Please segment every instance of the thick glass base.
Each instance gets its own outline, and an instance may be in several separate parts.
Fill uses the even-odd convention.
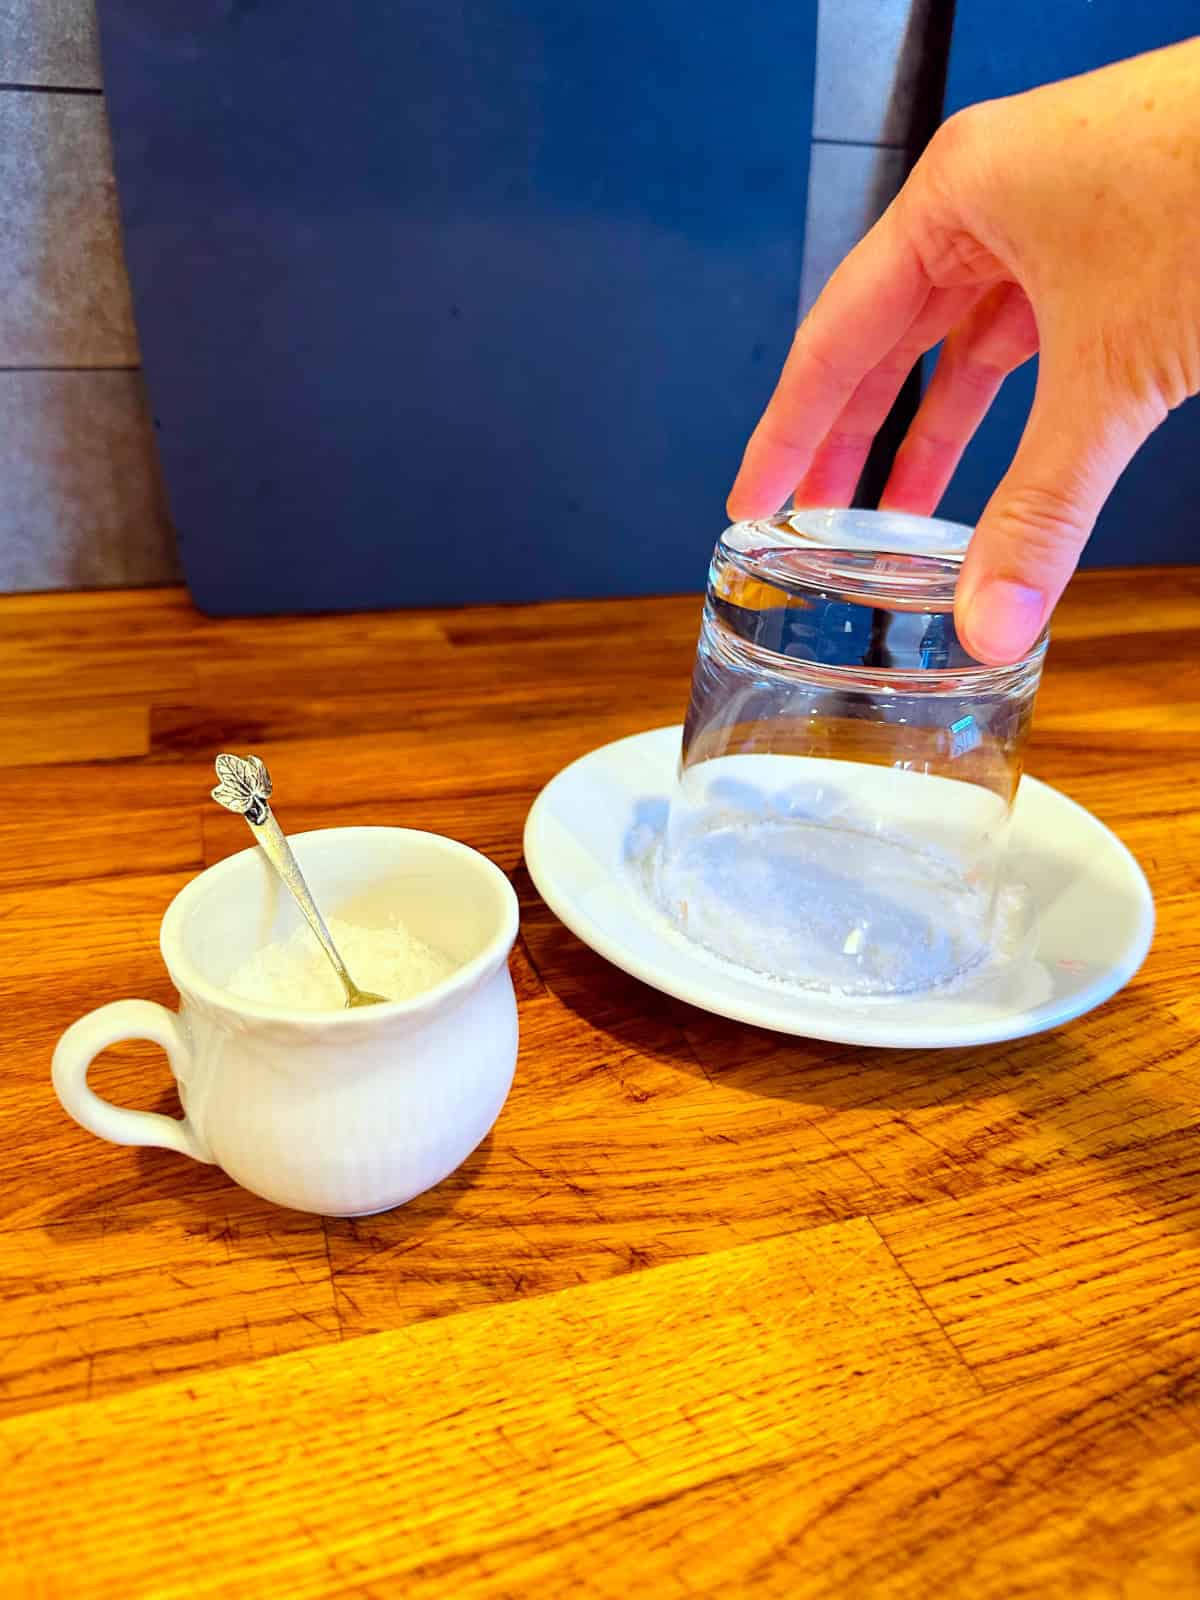
[[[673,923],[692,940],[734,964],[805,987],[851,994],[901,994],[945,983],[972,969],[988,951],[993,908],[991,892],[965,882],[957,864],[906,840],[857,831],[843,826],[792,820],[742,818],[708,827],[699,826],[676,833],[651,869],[655,898]]]

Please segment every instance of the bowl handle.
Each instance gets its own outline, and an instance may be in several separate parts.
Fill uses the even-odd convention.
[[[126,1040],[146,1040],[162,1045],[177,1081],[186,1076],[189,1049],[186,1035],[176,1014],[157,1003],[141,1000],[123,1000],[104,1005],[75,1022],[60,1038],[53,1057],[52,1080],[59,1101],[70,1116],[89,1131],[114,1144],[161,1147],[176,1150],[209,1165],[214,1161],[187,1117],[178,1119],[162,1114],[120,1107],[100,1098],[87,1084],[87,1074],[94,1058],[111,1045]]]

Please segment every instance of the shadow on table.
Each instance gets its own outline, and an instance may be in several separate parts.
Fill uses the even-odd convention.
[[[607,963],[556,921],[540,902],[522,866],[517,875],[531,955],[548,989],[584,1022],[628,1050],[645,1050],[652,1019],[658,1026],[654,1055],[705,1081],[714,1093],[714,1127],[732,1104],[722,1091],[795,1105],[800,1117],[852,1150],[858,1127],[871,1122],[882,1145],[894,1140],[894,1178],[881,1177],[880,1209],[1042,1174],[1078,1161],[1105,1162],[1117,1182],[1137,1190],[1153,1214],[1171,1209],[1156,1188],[1170,1177],[1165,1142],[1200,1145],[1200,1093],[1177,1067],[1182,1024],[1172,1013],[1169,995],[1146,983],[1125,990],[1095,1011],[1049,1032],[1011,1041],[959,1049],[877,1049],[789,1037],[723,1019],[663,995]],[[1041,874],[1043,903],[1062,893],[1072,878],[1055,857],[1025,852],[1021,867]],[[877,1144],[874,1154],[885,1171],[889,1163]],[[1173,1066],[1156,1073],[1156,1055]],[[734,1145],[738,1125],[729,1109]],[[662,1039],[665,1024],[676,1042]]]
[[[76,1191],[48,1211],[43,1221],[67,1232],[74,1225],[88,1234],[102,1218],[105,1233],[145,1231],[149,1218],[161,1219],[165,1214],[184,1223],[189,1232],[222,1232],[231,1254],[262,1254],[262,1229],[306,1226],[323,1221],[328,1227],[352,1228],[356,1219],[317,1216],[285,1208],[242,1187],[217,1166],[199,1163],[176,1152],[153,1148],[130,1150],[137,1178],[109,1184],[95,1194],[92,1205]],[[491,1132],[465,1162],[442,1183],[387,1215],[402,1216],[413,1233],[434,1225],[455,1210],[480,1179],[492,1152]],[[180,1113],[179,1098],[172,1087],[146,1108],[177,1117]],[[253,1225],[243,1241],[238,1226]]]

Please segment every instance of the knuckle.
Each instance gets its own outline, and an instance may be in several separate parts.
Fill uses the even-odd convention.
[[[897,460],[915,455],[936,452],[949,452],[961,443],[950,433],[930,422],[922,422],[918,419],[912,425],[896,453]]]
[[[1005,285],[1001,292],[997,309],[997,319],[1010,341],[1027,349],[1031,355],[1039,346],[1039,329],[1035,311],[1026,291],[1019,283],[1011,282]]]
[[[821,447],[824,454],[851,454],[860,453],[870,448],[873,435],[862,431],[844,430],[835,429],[828,434]]]
[[[989,148],[993,102],[985,101],[961,109],[945,120],[935,132],[921,160],[935,171],[953,170],[962,166]]]
[[[1067,489],[1055,486],[1024,484],[1012,488],[1005,496],[999,514],[997,529],[1027,560],[1059,560],[1066,554],[1074,555],[1085,541],[1090,529],[1088,513]]]
[[[1162,422],[1167,414],[1187,396],[1177,349],[1169,343],[1165,348],[1150,334],[1139,328],[1101,326],[1094,335],[1094,347],[1104,391],[1112,397],[1116,407],[1152,427]]]
[[[1009,369],[983,360],[966,358],[962,360],[954,373],[954,381],[967,395],[982,399],[989,399],[998,391]]]
[[[807,376],[825,389],[837,393],[848,390],[849,384],[842,364],[835,353],[822,343],[814,333],[811,320],[807,317],[797,331],[794,341],[794,348],[804,364]]]
[[[951,161],[961,154],[973,141],[977,122],[973,114],[977,108],[973,106],[957,111],[939,125],[929,143],[927,154],[931,165]]]
[[[759,425],[758,436],[762,442],[772,453],[798,455],[807,453],[812,443],[805,435],[794,419],[787,415],[775,415],[767,414]]]
[[[1018,285],[1009,283],[986,297],[964,337],[952,342],[964,362],[1002,377],[1036,353],[1039,347],[1039,336],[1035,313],[1026,295]]]
[[[948,227],[927,224],[922,228],[914,230],[914,242],[924,271],[934,285],[941,288],[958,287],[978,282],[994,274],[995,262],[993,255],[978,239],[960,226]]]
[[[976,283],[996,276],[997,261],[991,249],[978,237],[972,219],[979,209],[976,200],[981,188],[981,161],[966,151],[968,138],[973,150],[977,143],[974,134],[953,136],[945,150],[937,147],[940,129],[897,199],[898,217],[927,275],[936,287],[953,287]]]

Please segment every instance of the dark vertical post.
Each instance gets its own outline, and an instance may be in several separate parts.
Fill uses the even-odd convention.
[[[906,170],[910,172],[942,120],[942,116],[956,0],[930,0],[919,53],[912,116],[906,146]],[[876,439],[859,484],[854,504],[875,507],[883,490],[897,450],[916,411],[922,393],[921,364],[917,365],[906,381],[886,421]]]

